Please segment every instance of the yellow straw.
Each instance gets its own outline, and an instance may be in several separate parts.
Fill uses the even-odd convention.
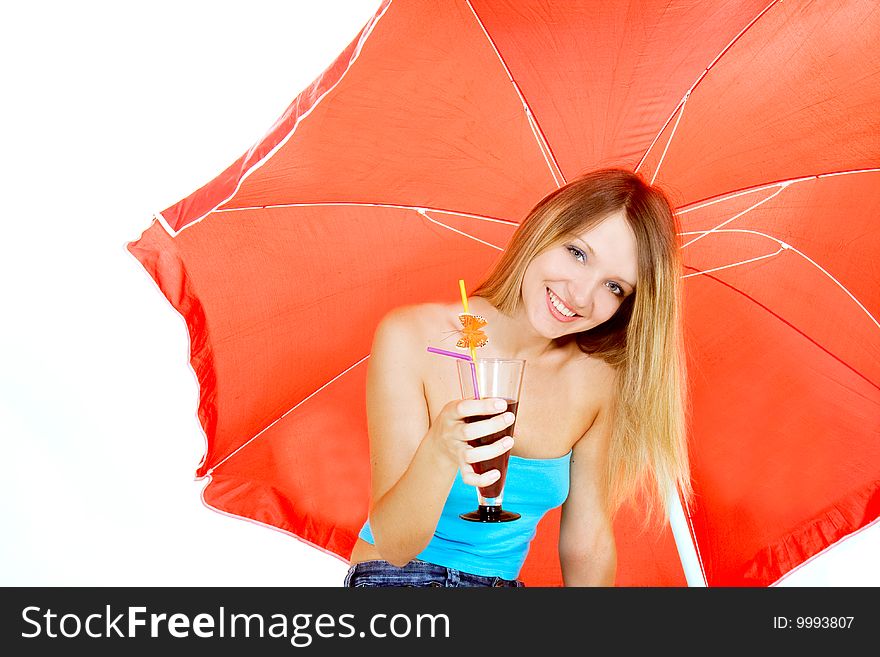
[[[465,284],[463,279],[459,279],[459,284],[462,301],[465,313],[469,315],[467,297],[465,289]]]
[[[469,314],[467,296],[465,287],[465,283],[463,279],[459,279],[459,285],[464,311],[465,314]],[[479,379],[479,373],[474,346],[468,341],[468,344],[473,365],[474,366],[477,380]],[[475,389],[475,398],[480,399],[481,397],[478,389]],[[475,386],[478,384],[474,381]]]

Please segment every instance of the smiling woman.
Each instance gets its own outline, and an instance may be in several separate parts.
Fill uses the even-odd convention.
[[[578,331],[588,330],[606,321],[616,312],[627,295],[634,291],[635,285],[624,280],[635,280],[637,265],[637,243],[624,211],[620,210],[610,214],[598,224],[585,230],[582,235],[548,250],[535,257],[526,271],[523,283],[524,288],[533,285],[546,291],[546,304],[555,320],[566,322],[584,319],[577,326]],[[612,272],[627,270],[625,278]],[[586,240],[596,244],[600,256]],[[550,331],[558,330],[559,326],[551,323]]]
[[[656,479],[655,495],[647,497],[666,509],[664,489],[675,482],[686,496],[690,491],[684,423],[685,366],[681,346],[681,264],[675,217],[663,192],[645,183],[639,175],[620,169],[605,169],[586,174],[544,198],[528,216],[487,280],[475,291],[507,315],[527,314],[530,324],[560,346],[573,341],[581,352],[606,363],[615,370],[615,419],[610,425],[613,436],[606,474],[610,508],[616,510],[646,476]],[[661,445],[640,444],[640,436],[663,436]],[[553,306],[553,296],[578,317],[565,316]],[[589,256],[570,243],[583,244]]]
[[[487,280],[474,291],[467,305],[487,321],[486,357],[524,359],[527,364],[516,414],[495,409],[492,398],[461,402],[446,362],[424,356],[424,346],[454,327],[459,309],[454,305],[426,304],[396,309],[386,316],[376,331],[369,367],[367,395],[372,471],[372,501],[369,517],[352,552],[347,586],[515,586],[538,522],[547,511],[562,504],[558,552],[565,586],[614,585],[617,559],[612,520],[619,507],[642,486],[650,491],[648,519],[658,502],[663,512],[652,517],[668,519],[665,491],[676,485],[686,500],[691,494],[684,426],[684,370],[680,346],[680,264],[674,216],[664,194],[628,170],[607,168],[584,175],[545,197],[525,218]],[[459,520],[456,503],[468,486],[487,486],[500,478],[500,471],[473,466],[511,451],[509,481],[529,482],[519,504],[531,503],[537,510],[527,518],[481,531]],[[515,439],[473,448],[473,439],[502,432],[516,422]]]

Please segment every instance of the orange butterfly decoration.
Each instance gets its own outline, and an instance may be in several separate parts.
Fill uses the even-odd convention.
[[[488,342],[488,338],[481,329],[487,325],[487,321],[482,316],[465,313],[457,315],[463,327],[459,332],[463,335],[456,343],[457,347],[465,348],[484,347]]]

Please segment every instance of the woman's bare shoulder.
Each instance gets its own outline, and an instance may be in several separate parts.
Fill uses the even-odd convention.
[[[381,324],[389,324],[395,327],[406,328],[412,331],[425,331],[437,327],[439,323],[448,323],[450,317],[454,317],[453,309],[450,304],[434,303],[419,303],[403,306],[398,306],[388,311],[382,319]]]
[[[399,306],[394,308],[387,312],[380,322],[380,329],[391,330],[397,333],[405,334],[421,341],[429,340],[439,331],[447,330],[449,325],[455,316],[454,309],[450,304],[432,303],[422,303]]]
[[[600,357],[584,353],[575,347],[575,350],[568,361],[569,369],[572,374],[572,384],[578,389],[591,391],[590,396],[594,403],[599,402],[604,404],[612,400],[616,392],[616,384],[619,370]]]

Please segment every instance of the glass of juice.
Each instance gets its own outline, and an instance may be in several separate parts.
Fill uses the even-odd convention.
[[[463,399],[500,398],[507,401],[507,411],[517,413],[525,361],[518,359],[480,358],[475,361],[457,360],[458,375]],[[497,468],[501,474],[500,478],[490,485],[478,488],[478,509],[460,515],[461,519],[479,522],[505,522],[520,519],[520,514],[502,509],[503,495],[507,472],[509,456],[509,450],[499,456],[473,464],[474,471],[480,474]],[[476,447],[493,443],[507,436],[513,435],[515,422],[501,431],[469,441],[470,446]],[[474,422],[490,418],[494,415],[466,417],[465,422]]]

